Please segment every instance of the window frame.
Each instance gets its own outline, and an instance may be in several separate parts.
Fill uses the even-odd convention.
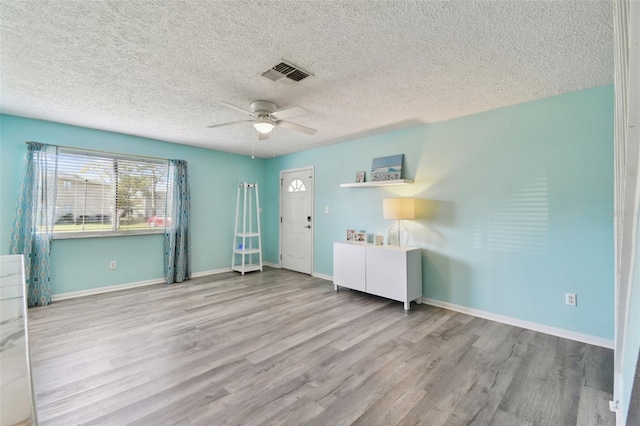
[[[169,191],[172,185],[171,181],[169,160],[167,159],[124,154],[93,150],[82,149],[67,147],[59,147],[57,155],[65,154],[111,160],[115,161],[120,160],[145,164],[153,164],[166,166],[166,184],[167,192],[165,196],[164,205],[157,213],[162,212],[163,216],[167,217],[171,209]],[[125,230],[120,229],[116,230],[73,231],[61,232],[55,230],[57,218],[52,225],[52,239],[57,240],[95,238],[164,234],[167,227],[166,220],[164,226],[160,226]],[[58,186],[63,179],[59,176],[60,172],[58,161],[56,159],[56,170],[55,185]],[[117,192],[114,185],[113,203],[117,204]],[[56,207],[57,209],[59,200],[56,195]]]

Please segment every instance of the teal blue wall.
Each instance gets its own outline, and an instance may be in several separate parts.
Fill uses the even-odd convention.
[[[256,159],[147,139],[10,116],[0,116],[0,253],[6,253],[27,140],[134,154],[185,159],[189,162],[193,205],[193,272],[229,267],[236,183],[242,179],[260,182],[265,260],[278,263],[279,171],[311,165],[315,166],[314,272],[332,276],[332,242],[343,240],[346,228],[386,233],[392,222],[382,219],[382,198],[406,196],[416,197],[419,217],[407,223],[412,232],[412,244],[423,248],[423,289],[425,297],[599,337],[613,339],[614,303],[613,270],[613,113],[613,86],[607,86],[569,94],[267,160]],[[54,294],[162,277],[162,235],[54,241],[53,260]],[[354,181],[357,170],[370,170],[372,158],[404,153],[404,175],[417,181],[411,186],[383,188],[339,188],[340,183]],[[572,308],[563,304],[566,291],[578,294],[578,307]],[[118,270],[108,271],[108,261],[118,260]]]
[[[392,223],[382,218],[382,198],[409,196],[417,198],[419,218],[406,222],[412,233],[412,244],[423,248],[423,291],[425,297],[612,340],[614,324],[613,216],[613,86],[605,86],[473,115],[276,158],[267,162],[267,198],[277,200],[280,170],[315,165],[315,218],[314,269],[316,273],[332,275],[332,242],[344,240],[346,228],[385,233]],[[404,153],[404,177],[416,180],[415,184],[402,187],[374,188],[339,188],[340,183],[353,182],[357,170],[370,170],[372,158]],[[278,203],[272,202],[265,213],[267,235],[266,260],[278,262]],[[565,306],[565,292],[577,293],[578,307]]]
[[[192,206],[192,269],[194,273],[230,267],[237,182],[244,181],[258,182],[262,187],[265,176],[265,160],[230,154],[216,151],[119,134],[0,114],[0,254],[8,254],[10,236],[26,148],[25,142],[30,140],[53,144],[123,153],[188,160]],[[163,250],[163,235],[144,235],[140,236],[54,240],[52,248],[52,292],[56,294],[159,278],[163,276],[162,254]],[[108,270],[109,260],[117,260],[117,270]]]

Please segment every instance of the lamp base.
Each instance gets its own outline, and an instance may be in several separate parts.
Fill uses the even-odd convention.
[[[409,237],[409,231],[407,227],[399,220],[389,229],[388,238],[389,244],[395,246],[406,247],[408,243]]]

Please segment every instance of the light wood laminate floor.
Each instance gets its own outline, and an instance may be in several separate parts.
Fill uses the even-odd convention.
[[[612,393],[613,351],[424,305],[415,305],[406,313],[401,303],[348,290],[334,291],[330,282],[287,271],[267,269],[262,273],[216,275],[169,286],[157,285],[58,302],[29,310],[30,336],[40,425],[155,425],[182,424],[207,425],[299,424],[320,425],[564,425],[614,424],[614,416],[607,408]]]

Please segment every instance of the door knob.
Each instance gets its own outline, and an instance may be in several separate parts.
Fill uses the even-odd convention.
[[[309,228],[310,230],[311,226],[310,224],[306,226],[303,227],[305,228]]]

